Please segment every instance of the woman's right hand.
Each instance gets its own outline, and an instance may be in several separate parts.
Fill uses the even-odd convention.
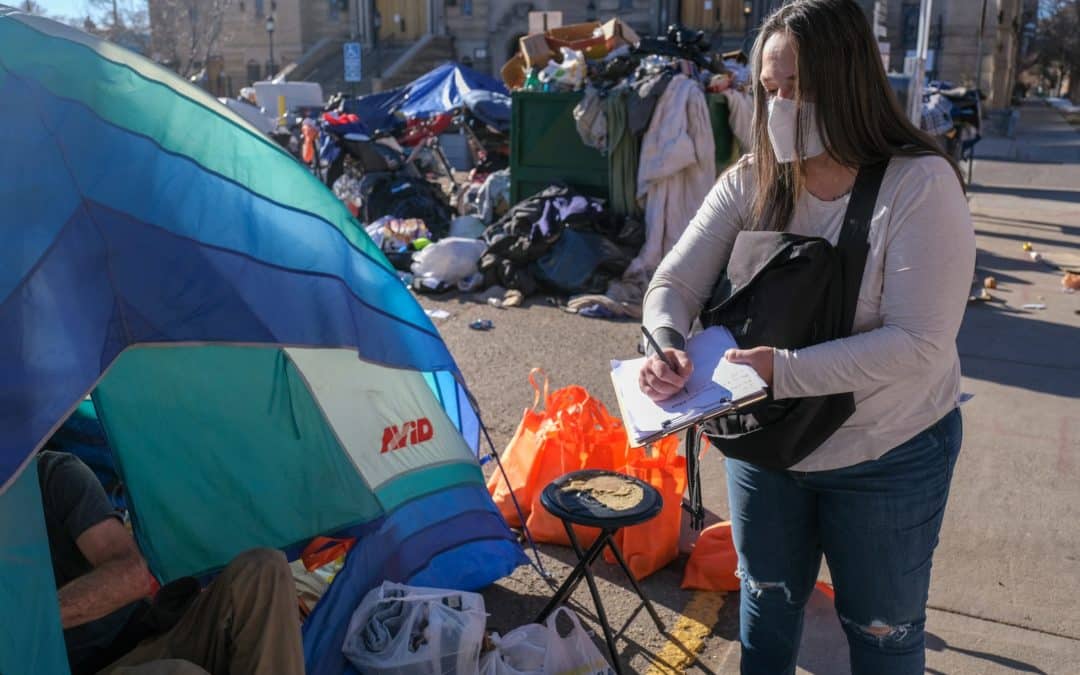
[[[647,359],[643,365],[639,374],[639,385],[642,391],[652,400],[656,402],[664,401],[683,390],[693,371],[693,365],[687,353],[681,350],[671,348],[663,350],[670,362],[676,366],[677,370],[673,371],[658,354],[654,354]]]

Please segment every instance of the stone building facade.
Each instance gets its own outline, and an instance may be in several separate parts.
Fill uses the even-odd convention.
[[[240,87],[270,74],[270,37],[266,29],[266,17],[274,15],[274,70],[321,50],[327,60],[340,59],[340,43],[354,35],[369,53],[376,43],[396,45],[398,54],[427,34],[450,36],[455,58],[485,72],[496,73],[517,47],[517,39],[527,32],[529,11],[560,11],[564,24],[619,16],[641,34],[656,34],[673,22],[705,30],[715,45],[724,49],[749,48],[754,30],[769,13],[783,4],[781,0],[226,0],[149,0],[155,56],[185,72],[186,66],[208,67],[210,78],[234,94]],[[989,96],[988,107],[1008,106],[1027,27],[1034,21],[1038,0],[987,0],[982,49],[981,86]],[[978,35],[984,0],[934,0],[931,25],[932,77],[962,84],[973,84],[977,68]],[[888,63],[891,71],[903,72],[906,53],[915,48],[920,0],[858,0],[870,19],[878,18],[880,38],[889,45]],[[212,49],[190,54],[191,34],[207,35],[207,22],[220,15],[219,37]],[[171,35],[170,44],[163,48],[162,34]]]
[[[1038,0],[985,0],[977,0],[934,0],[931,21],[930,47],[934,52],[930,78],[948,81],[958,85],[974,85],[977,72],[980,79],[980,87],[987,96],[987,108],[1003,108],[1009,105],[1017,75],[1017,64],[1027,46],[1025,36],[1029,34],[1037,12]],[[887,8],[887,39],[890,44],[890,69],[897,72],[904,72],[904,59],[908,52],[915,49],[918,29],[919,2],[915,0],[889,0]],[[982,29],[981,51],[982,63],[979,68],[980,25]]]
[[[207,87],[217,95],[230,95],[254,81],[267,78],[298,59],[322,41],[346,38],[354,28],[350,0],[148,0],[152,35],[151,53],[154,58],[167,64],[184,74],[191,74],[206,68]],[[273,16],[273,63],[271,63],[271,36],[267,28],[267,19]],[[216,39],[208,40],[215,33]]]

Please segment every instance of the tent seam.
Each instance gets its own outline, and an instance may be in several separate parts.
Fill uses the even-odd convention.
[[[206,242],[175,232],[155,223],[147,223],[124,211],[92,200],[86,200],[100,207],[121,214],[146,227],[155,229],[166,235],[204,247],[246,259],[257,265],[270,268],[297,275],[318,277],[338,282],[352,298],[372,311],[384,316],[400,324],[414,329],[441,341],[441,337],[437,332],[403,319],[373,305],[359,296],[344,278],[334,274],[313,270],[304,270],[259,259],[248,253]],[[458,369],[451,358],[454,373]]]
[[[60,156],[61,161],[75,191],[79,198],[79,208],[83,210],[85,216],[105,245],[105,267],[110,287],[113,293],[114,307],[122,308],[122,303],[116,302],[121,296],[116,286],[111,267],[111,257],[106,237],[87,206],[87,200],[81,189],[68,160],[66,150],[54,131],[46,125],[41,114],[43,112],[33,96],[32,99],[35,108],[39,111],[38,119],[42,128],[53,142]],[[119,314],[127,342],[131,342],[131,333],[122,309],[120,309]],[[9,68],[4,61],[0,58],[0,67],[11,74],[13,78],[25,84],[25,80]],[[61,229],[66,229],[66,225]]]

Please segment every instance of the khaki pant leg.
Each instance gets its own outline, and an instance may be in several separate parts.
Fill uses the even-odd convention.
[[[176,659],[153,660],[139,665],[115,668],[109,671],[110,675],[212,675],[199,666],[187,661]]]
[[[109,675],[119,675],[125,671],[116,669],[166,658],[186,660],[199,665],[212,674],[225,673],[232,675],[302,675],[304,671],[299,612],[295,586],[287,561],[281,552],[273,549],[252,549],[237,556],[194,602],[175,627],[163,635],[144,642],[103,672]]]

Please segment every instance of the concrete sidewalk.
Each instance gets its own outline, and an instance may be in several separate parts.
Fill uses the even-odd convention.
[[[1029,100],[1020,110],[1020,116],[1015,135],[1011,138],[986,134],[974,147],[976,160],[991,159],[1022,162],[1047,163],[1080,163],[1080,131],[1065,120],[1060,111],[1043,101]]]

